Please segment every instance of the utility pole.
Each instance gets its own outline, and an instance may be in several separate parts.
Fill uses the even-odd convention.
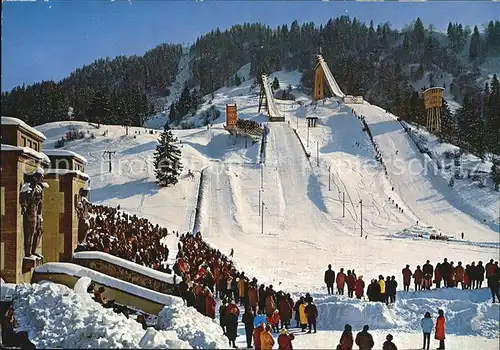
[[[360,203],[361,217],[360,226],[361,224],[361,237],[363,237],[363,218],[362,203],[362,199],[360,199]]]
[[[263,189],[263,164],[261,164],[261,189]]]
[[[331,167],[330,165],[328,170],[329,172],[329,182],[328,186],[329,184],[328,189],[330,192],[331,188]]]
[[[261,224],[261,233],[263,236],[264,232],[264,206],[266,204],[262,201],[262,207]]]
[[[104,151],[104,155],[105,154],[107,153],[109,158],[109,170],[110,174],[112,172],[112,168],[111,155],[116,153],[116,151]]]
[[[258,193],[259,191],[259,216],[261,216],[261,191],[264,191],[261,189],[259,189]]]
[[[319,141],[315,142],[317,143],[317,166],[319,166]]]
[[[343,192],[342,195],[342,199],[343,213],[343,217],[345,217],[345,192]]]
[[[308,121],[307,134],[307,147],[309,147],[309,130],[310,126],[309,128],[309,123]]]

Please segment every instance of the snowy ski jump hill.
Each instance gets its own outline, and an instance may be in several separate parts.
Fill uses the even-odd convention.
[[[57,122],[36,127],[47,136],[46,149],[73,127],[86,133],[85,139],[67,143],[64,148],[79,153],[89,159],[85,170],[91,177],[91,202],[114,206],[120,205],[122,210],[145,217],[172,230],[191,231],[193,224],[199,183],[202,176],[200,217],[198,224],[204,239],[227,254],[234,247],[234,263],[248,275],[255,275],[261,283],[268,283],[294,294],[310,292],[317,297],[320,311],[335,321],[320,320],[320,332],[312,338],[301,336],[295,341],[298,347],[324,347],[337,341],[344,318],[351,314],[359,318],[345,321],[372,324],[378,345],[389,329],[395,334],[401,333],[401,347],[420,342],[419,319],[426,310],[434,312],[441,306],[454,320],[450,325],[451,341],[471,349],[498,349],[498,305],[490,305],[486,291],[423,292],[402,297],[393,310],[384,306],[359,303],[342,297],[327,297],[322,275],[330,262],[337,272],[341,267],[356,270],[357,275],[365,275],[365,282],[379,275],[395,275],[401,287],[401,270],[407,263],[413,268],[429,259],[434,264],[446,257],[451,261],[467,263],[498,257],[500,236],[494,225],[495,206],[499,207],[498,194],[491,189],[461,187],[459,195],[438,175],[422,172],[429,167],[395,117],[370,104],[346,106],[335,97],[315,106],[299,88],[300,72],[277,72],[269,76],[270,81],[277,76],[283,89],[291,84],[296,101],[275,100],[276,107],[286,118],[285,122],[269,123],[270,132],[267,139],[265,164],[259,164],[260,142],[252,143],[228,134],[224,129],[224,114],[208,129],[204,127],[173,131],[180,141],[184,169],[178,184],[171,188],[159,188],[154,182],[153,156],[160,130],[131,127],[127,136],[125,127],[105,125],[98,129],[83,122]],[[258,113],[258,89],[252,88],[248,64],[237,74],[247,78],[239,87],[223,87],[214,93],[214,99],[201,107],[201,112],[213,105],[223,111],[226,103],[237,103],[239,118],[267,123],[268,117]],[[352,110],[365,117],[387,167],[388,175],[375,159],[376,153],[370,140]],[[307,130],[306,116],[318,116],[318,127]],[[441,233],[453,237],[447,241],[430,240],[428,235]],[[116,151],[112,158],[112,173],[108,171],[108,161],[103,157],[104,151]],[[198,114],[189,120],[200,122]],[[194,172],[194,178],[187,175],[188,169]],[[462,231],[466,234],[464,240],[459,238]]]

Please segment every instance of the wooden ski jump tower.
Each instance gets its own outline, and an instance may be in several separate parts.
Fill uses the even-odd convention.
[[[315,77],[314,81],[314,85],[313,100],[315,101],[322,100],[325,98],[324,89],[324,83],[325,75],[319,59],[319,57],[318,57],[314,70]]]
[[[427,130],[432,133],[436,132],[437,133],[441,132],[441,112],[443,96],[444,88],[440,87],[433,87],[428,89],[423,92],[424,98],[424,102],[426,113],[427,118],[426,122]]]
[[[269,110],[268,103],[265,91],[264,84],[262,77],[263,74],[261,74],[260,87],[259,100],[258,113],[260,113],[262,107],[262,109],[264,109],[264,107],[269,114]]]

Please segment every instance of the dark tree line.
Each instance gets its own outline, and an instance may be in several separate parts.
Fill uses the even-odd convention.
[[[168,88],[175,79],[182,50],[181,45],[170,45],[162,44],[141,56],[137,56],[100,59],[91,64],[75,70],[70,76],[59,82],[46,81],[28,86],[19,86],[9,92],[1,93],[1,114],[19,117],[33,126],[49,122],[68,119],[67,112],[70,106],[74,111],[73,117],[77,120],[86,120],[97,123],[140,125],[142,118],[154,112],[153,102],[155,97],[168,95]]]
[[[195,115],[198,108],[203,102],[201,97],[197,89],[190,90],[187,84],[185,84],[184,88],[178,100],[172,102],[169,112],[169,123],[174,124],[179,124],[186,115]]]
[[[406,119],[422,122],[423,115],[419,92],[411,87],[410,82],[422,78],[428,70],[449,72],[455,77],[451,91],[457,100],[463,104],[465,91],[472,90],[478,75],[477,67],[471,69],[458,58],[458,51],[468,50],[471,60],[477,64],[488,54],[499,52],[500,25],[498,21],[490,21],[483,36],[477,30],[450,23],[446,43],[430,28],[426,28],[419,18],[402,30],[392,30],[390,23],[366,24],[347,16],[341,16],[317,27],[313,22],[300,24],[296,21],[273,29],[261,24],[249,24],[237,25],[224,31],[218,29],[198,38],[191,48],[193,59],[191,63],[192,77],[180,97],[170,108],[170,121],[178,123],[187,115],[195,113],[203,95],[211,93],[228,83],[239,84],[240,80],[236,73],[244,64],[251,63],[250,75],[258,81],[261,74],[279,70],[298,70],[303,73],[302,86],[306,89],[312,89],[315,57],[321,47],[322,54],[343,91],[348,94],[362,95],[371,102],[377,104]],[[123,57],[99,60],[74,72],[61,82],[44,82],[25,87],[18,87],[2,95],[2,114],[18,116],[34,125],[50,121],[66,119],[68,106],[73,107],[75,119],[88,121],[139,125],[143,117],[154,112],[153,103],[157,97],[169,95],[168,88],[175,79],[182,50],[181,46],[163,44],[141,56]],[[442,84],[439,76],[430,76],[430,86]]]

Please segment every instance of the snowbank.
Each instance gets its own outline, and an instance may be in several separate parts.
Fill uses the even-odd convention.
[[[227,339],[223,334],[221,327],[213,320],[199,313],[196,309],[178,304],[165,305],[165,307],[158,315],[156,328],[163,330],[173,330],[177,333],[178,338],[189,343],[193,348],[206,349],[223,349],[228,347]]]
[[[62,285],[46,282],[39,284],[29,284],[17,285],[15,292],[13,305],[16,319],[18,323],[17,331],[27,331],[30,340],[39,348],[159,348],[190,349],[193,345],[178,338],[178,334],[184,334],[186,330],[176,328],[190,323],[189,331],[192,335],[192,344],[196,344],[197,339],[209,339],[198,344],[213,344],[220,348],[224,348],[225,342],[221,342],[215,335],[211,320],[191,318],[191,312],[185,312],[188,308],[175,303],[176,312],[172,324],[173,329],[166,331],[149,328],[146,332],[142,329],[142,325],[132,319],[128,319],[122,314],[116,314],[110,309],[105,309],[91,299],[89,295],[83,292],[90,281],[83,277],[75,286],[76,292]],[[205,348],[209,348],[214,346],[200,346]]]
[[[500,320],[500,304],[491,304],[490,300],[491,296],[488,289],[483,289],[470,291],[453,288],[442,288],[437,290],[417,292],[398,292],[396,303],[388,306],[381,303],[368,302],[339,296],[338,295],[318,297],[316,301],[319,314],[318,324],[321,329],[336,330],[343,330],[345,323],[350,324],[355,329],[360,329],[367,323],[371,329],[388,329],[406,332],[420,331],[420,320],[427,310],[436,318],[438,309],[444,310],[446,321],[446,330],[448,334],[481,336],[488,338],[498,338],[498,327]]]

